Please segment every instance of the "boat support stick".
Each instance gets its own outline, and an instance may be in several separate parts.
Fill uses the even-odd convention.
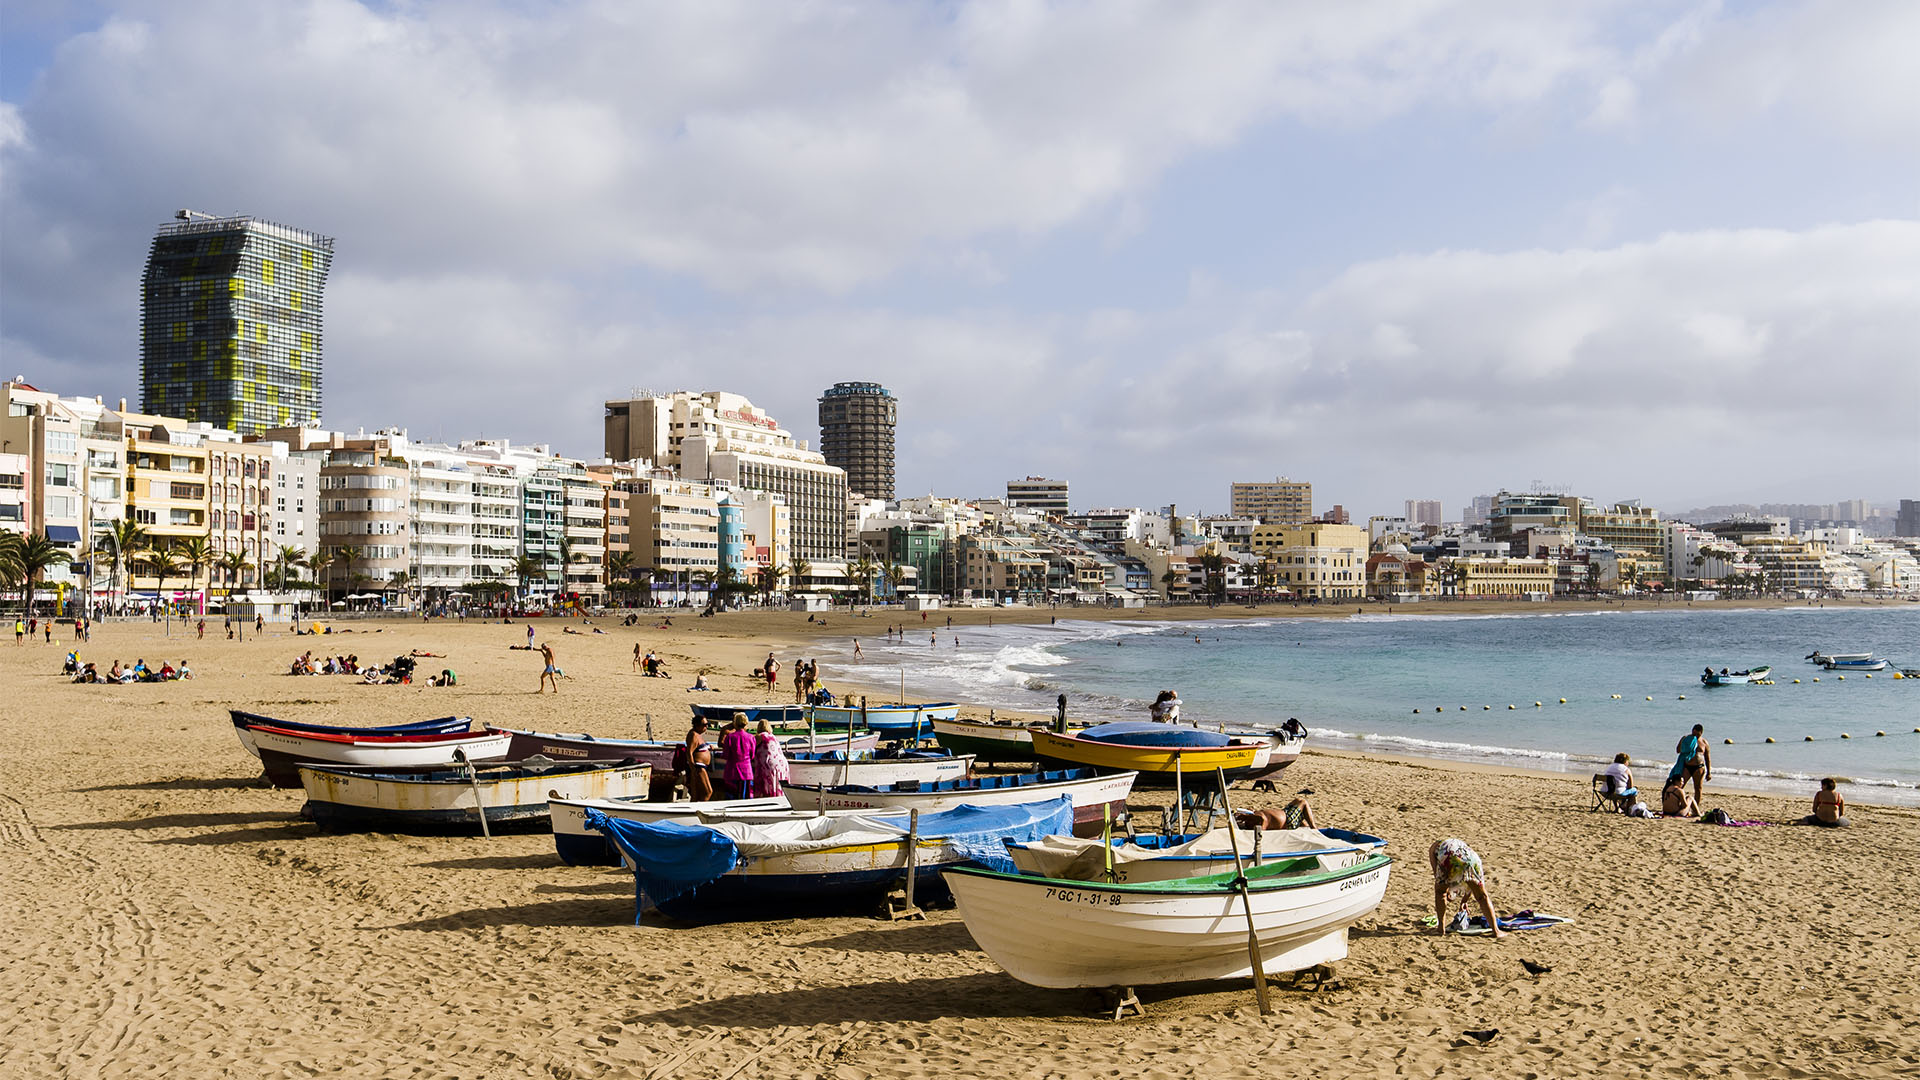
[[[474,795],[476,812],[479,817],[483,837],[490,839],[490,827],[485,816],[485,807],[477,780],[477,771],[462,749],[456,748],[454,754],[455,760],[463,766]]]
[[[1251,905],[1248,884],[1238,845],[1237,829],[1227,792],[1227,782],[1223,768],[1216,766],[1216,779],[1228,821],[1228,831],[1236,868],[1236,876],[1233,886],[1240,895],[1248,929],[1248,947],[1255,984],[1258,1004],[1262,1016],[1271,1016],[1272,1010]]]
[[[1183,832],[1186,824],[1184,813],[1185,801],[1183,788],[1181,752],[1176,749],[1173,753],[1176,801],[1174,808],[1175,833]]]

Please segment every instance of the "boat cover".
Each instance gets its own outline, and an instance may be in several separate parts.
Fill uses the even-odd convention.
[[[731,821],[697,826],[615,819],[589,807],[585,812],[586,825],[608,836],[635,865],[636,892],[658,904],[726,875],[742,858],[786,855],[850,846],[898,843],[909,831],[910,815],[898,812],[815,817],[766,823]],[[1072,830],[1072,798],[1063,796],[1046,802],[1006,806],[967,806],[919,816],[918,836],[940,839],[967,859],[1006,873],[1014,869],[1003,848],[1006,840],[1027,841]]]
[[[1231,746],[1232,739],[1225,734],[1188,727],[1148,721],[1123,721],[1093,726],[1079,733],[1079,737],[1090,741],[1149,747],[1206,748]]]
[[[1105,880],[1106,859],[1100,838],[1081,839],[1070,835],[1055,835],[1021,844],[1026,871],[1044,877],[1074,880]],[[1330,837],[1314,829],[1268,830],[1259,836],[1259,849],[1264,857],[1280,850],[1317,854],[1323,870],[1338,869],[1364,859],[1365,855],[1351,842]],[[1114,843],[1112,858],[1115,865],[1178,856],[1231,857],[1234,839],[1226,828],[1217,828],[1174,846],[1146,846],[1122,840]],[[1251,830],[1235,830],[1241,856],[1250,859],[1255,849],[1255,836]]]

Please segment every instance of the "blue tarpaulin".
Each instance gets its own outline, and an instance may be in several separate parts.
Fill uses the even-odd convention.
[[[791,855],[849,845],[896,842],[909,833],[910,817],[902,812],[836,816],[800,816],[770,823],[725,822],[694,826],[618,819],[588,808],[585,825],[606,835],[636,868],[636,920],[648,901],[663,903],[728,874],[742,858]],[[919,815],[918,837],[941,840],[962,858],[1006,873],[1015,870],[1005,851],[1005,841],[1025,842],[1051,835],[1071,834],[1073,825],[1072,799],[1064,795],[1045,801],[1008,806],[967,806]]]

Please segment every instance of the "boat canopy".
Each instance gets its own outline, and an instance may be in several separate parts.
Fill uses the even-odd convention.
[[[1091,727],[1080,733],[1079,737],[1092,741],[1145,747],[1204,748],[1224,747],[1232,744],[1232,739],[1224,734],[1190,727],[1150,721],[1121,721]]]

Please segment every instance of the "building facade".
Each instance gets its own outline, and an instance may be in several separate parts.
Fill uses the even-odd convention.
[[[1010,506],[1029,508],[1054,517],[1065,517],[1069,515],[1069,483],[1065,480],[1056,480],[1043,477],[1029,476],[1023,480],[1007,481],[1005,502]]]
[[[1292,525],[1309,521],[1313,516],[1311,482],[1295,482],[1282,476],[1272,482],[1235,482],[1230,485],[1230,513],[1238,517],[1256,517],[1265,525]]]
[[[897,401],[883,385],[870,382],[840,382],[825,391],[818,400],[818,417],[821,433],[819,450],[827,463],[846,471],[849,490],[873,499],[892,500],[895,496],[895,431],[897,423]]]
[[[332,259],[334,240],[318,233],[246,217],[216,217],[183,210],[154,236],[141,285],[141,380],[143,412],[200,421],[249,435],[271,427],[317,423],[322,412],[323,294]]]

